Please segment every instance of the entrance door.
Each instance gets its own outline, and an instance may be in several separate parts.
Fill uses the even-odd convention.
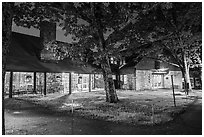
[[[89,75],[85,74],[82,76],[82,90],[84,91],[88,91],[89,85]]]
[[[78,78],[78,91],[88,91],[89,89],[88,90],[89,86],[89,75],[87,74],[81,74]]]
[[[164,82],[164,75],[160,74],[153,74],[153,88],[163,88]]]

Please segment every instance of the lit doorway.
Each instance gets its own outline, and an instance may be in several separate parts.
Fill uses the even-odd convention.
[[[153,74],[153,83],[152,81],[153,85],[153,88],[157,89],[158,88],[164,88],[164,75],[162,74]]]

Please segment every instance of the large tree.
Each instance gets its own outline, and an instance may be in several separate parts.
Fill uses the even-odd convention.
[[[190,91],[191,89],[190,79],[189,72],[189,68],[197,66],[201,67],[202,51],[202,3],[196,3],[160,3],[155,9],[148,13],[143,15],[142,20],[140,25],[138,24],[142,30],[139,30],[140,39],[143,38],[148,48],[141,48],[141,52],[145,55],[150,54],[156,54],[159,56],[155,56],[159,59],[170,62],[174,61],[180,69],[182,73],[184,80],[185,87],[185,91]]]
[[[161,10],[158,14],[163,17],[163,21],[165,21],[165,27],[163,27],[168,34],[164,34],[169,36],[160,41],[163,47],[165,55],[170,55],[172,59],[176,61],[176,62],[180,68],[183,75],[184,80],[185,90],[188,93],[191,89],[191,85],[189,73],[189,68],[197,65],[201,65],[201,58],[202,50],[201,52],[202,44],[202,3],[172,3],[171,8],[165,11],[166,10]],[[161,38],[158,33],[157,33],[160,38]]]
[[[136,34],[138,25],[135,25],[140,22],[142,15],[152,10],[160,4],[157,3],[62,3],[62,8],[57,9],[64,13],[64,21],[61,25],[62,29],[66,31],[65,35],[71,34],[74,40],[72,44],[68,44],[64,46],[59,46],[59,44],[56,44],[56,48],[59,53],[64,53],[58,55],[63,56],[63,55],[68,56],[80,60],[80,61],[96,65],[101,69],[104,77],[105,88],[106,94],[106,102],[117,102],[118,100],[112,77],[112,74],[110,62],[110,58],[120,59],[124,52],[122,51],[132,46],[128,46],[133,44],[135,49],[145,41],[141,40],[139,41]],[[137,43],[132,44],[133,38]]]

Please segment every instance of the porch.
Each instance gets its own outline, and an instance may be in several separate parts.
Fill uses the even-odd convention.
[[[6,72],[5,81],[5,85],[4,89],[5,95],[9,95],[10,99],[13,95],[32,94],[40,94],[44,95],[57,92],[64,94],[65,93],[72,94],[70,93],[84,92],[88,92],[102,90],[104,89],[103,78],[104,77],[100,74],[87,74],[67,73],[50,73],[30,72]]]

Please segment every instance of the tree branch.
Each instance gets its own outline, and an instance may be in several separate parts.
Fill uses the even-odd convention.
[[[97,27],[97,30],[99,38],[100,43],[103,50],[105,50],[106,49],[104,35],[103,36],[103,31],[101,23],[100,18],[96,17],[96,12],[95,8],[97,8],[94,6],[97,6],[93,3],[91,3],[91,11],[93,12],[94,20],[93,18],[94,23],[93,21],[94,25]]]
[[[149,58],[156,59],[156,60],[159,60],[167,63],[171,65],[172,65],[177,67],[181,67],[177,64],[168,61],[166,60],[164,60],[160,58],[150,57]],[[148,56],[147,56],[148,57]]]
[[[174,52],[168,47],[163,44],[162,44],[164,48],[168,50],[171,54],[171,55],[182,69],[183,68],[182,64],[183,65],[181,60],[179,59],[177,55],[175,55],[175,52]]]
[[[161,3],[157,3],[155,4],[149,8],[144,11],[145,10],[141,10],[141,11],[137,13],[138,15],[134,17],[136,18],[129,20],[124,24],[126,25],[124,25],[120,28],[119,29],[114,31],[114,32],[109,35],[105,42],[106,42],[107,45],[110,40],[111,42],[111,39],[116,38],[126,33],[126,31],[128,31],[131,26],[132,28],[132,25],[135,25],[135,21],[138,16],[142,15],[147,13],[159,5]]]
[[[91,25],[92,24],[92,20],[90,18],[89,19],[87,15],[86,17],[86,14],[82,12],[82,10],[77,8],[73,6],[70,7],[69,5],[69,9],[65,9],[61,9],[56,7],[48,7],[51,9],[62,13],[66,13],[64,12],[67,10],[67,12],[72,11],[70,12],[74,12],[72,13],[78,15],[78,17],[86,21]]]

